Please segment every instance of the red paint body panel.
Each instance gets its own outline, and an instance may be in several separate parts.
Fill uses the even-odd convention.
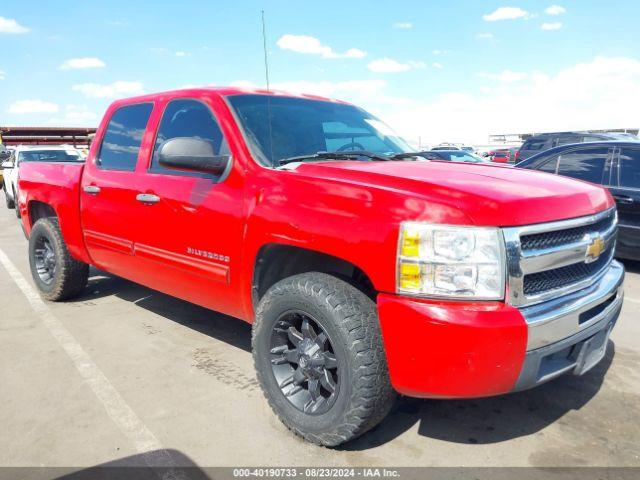
[[[21,162],[19,169],[19,196],[16,208],[20,209],[25,232],[28,236],[32,226],[30,204],[34,201],[39,201],[52,207],[57,212],[61,230],[70,253],[75,257],[89,264],[90,260],[85,245],[83,232],[80,220],[80,196],[79,191],[84,165],[79,163],[55,163]]]
[[[524,319],[517,309],[497,302],[438,302],[420,301],[382,293],[378,298],[379,315],[392,384],[397,391],[408,396],[439,398],[456,398],[493,396],[511,391],[515,384],[524,361],[527,341],[527,327]]]
[[[511,226],[566,219],[595,213],[615,205],[606,189],[554,175],[499,166],[430,161],[408,162],[317,162],[286,171],[263,167],[253,159],[223,96],[249,92],[235,88],[206,89],[176,91],[118,101],[110,106],[96,134],[84,169],[80,165],[33,163],[20,165],[20,207],[25,214],[34,200],[46,203],[57,212],[65,239],[73,256],[103,269],[158,290],[244,320],[253,322],[252,282],[258,254],[264,246],[275,243],[295,246],[332,255],[356,265],[368,276],[377,292],[380,316],[393,384],[402,393],[418,396],[451,397],[494,395],[510,390],[518,374],[525,352],[526,328],[518,311],[501,303],[429,302],[395,296],[397,242],[400,222],[412,220],[455,225]],[[223,181],[148,173],[156,131],[168,100],[193,97],[211,108],[229,145],[233,159],[231,170]],[[155,104],[142,141],[135,172],[105,171],[96,167],[95,158],[110,117],[119,106],[150,101]],[[154,193],[162,200],[151,207],[135,200],[138,193]],[[94,197],[81,189],[91,184],[102,188]],[[23,215],[26,232],[30,231],[31,219]],[[253,93],[280,95],[272,92],[257,91]]]

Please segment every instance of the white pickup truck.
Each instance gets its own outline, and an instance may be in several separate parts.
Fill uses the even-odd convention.
[[[17,197],[19,164],[25,161],[82,161],[83,159],[80,153],[75,148],[67,146],[17,146],[10,157],[3,161],[1,165],[3,170],[3,187],[7,208],[14,209]],[[16,208],[16,214],[19,218],[19,210]]]

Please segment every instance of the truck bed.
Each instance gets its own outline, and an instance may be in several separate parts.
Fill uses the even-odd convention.
[[[34,223],[40,218],[47,215],[48,209],[52,208],[57,214],[61,230],[70,253],[79,260],[88,261],[88,255],[84,245],[80,219],[80,184],[85,164],[78,162],[24,162],[19,166],[18,195],[16,208],[19,208],[25,232],[28,237]]]

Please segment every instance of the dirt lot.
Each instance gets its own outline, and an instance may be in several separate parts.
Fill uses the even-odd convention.
[[[164,464],[170,461],[166,448],[173,451],[173,458],[187,459],[199,466],[286,465],[363,466],[640,466],[640,264],[627,263],[626,302],[604,361],[584,377],[566,376],[532,391],[488,399],[461,401],[398,400],[392,414],[375,430],[338,450],[322,449],[297,440],[274,418],[255,381],[250,354],[250,329],[249,325],[94,270],[85,294],[75,301],[59,304],[43,303],[34,292],[29,272],[25,239],[12,211],[0,209],[0,403],[0,466],[91,466],[133,456],[135,462]]]

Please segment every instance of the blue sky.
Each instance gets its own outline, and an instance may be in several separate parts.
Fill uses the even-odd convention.
[[[115,98],[194,85],[264,85],[260,9],[266,12],[271,82],[278,88],[326,95],[353,101],[378,114],[411,141],[420,136],[423,142],[457,141],[482,142],[488,134],[566,128],[640,127],[640,36],[637,32],[640,4],[635,1],[451,1],[338,2],[270,1],[219,2],[193,1],[82,1],[32,2],[5,0],[0,5],[0,125],[96,125],[104,109]]]

